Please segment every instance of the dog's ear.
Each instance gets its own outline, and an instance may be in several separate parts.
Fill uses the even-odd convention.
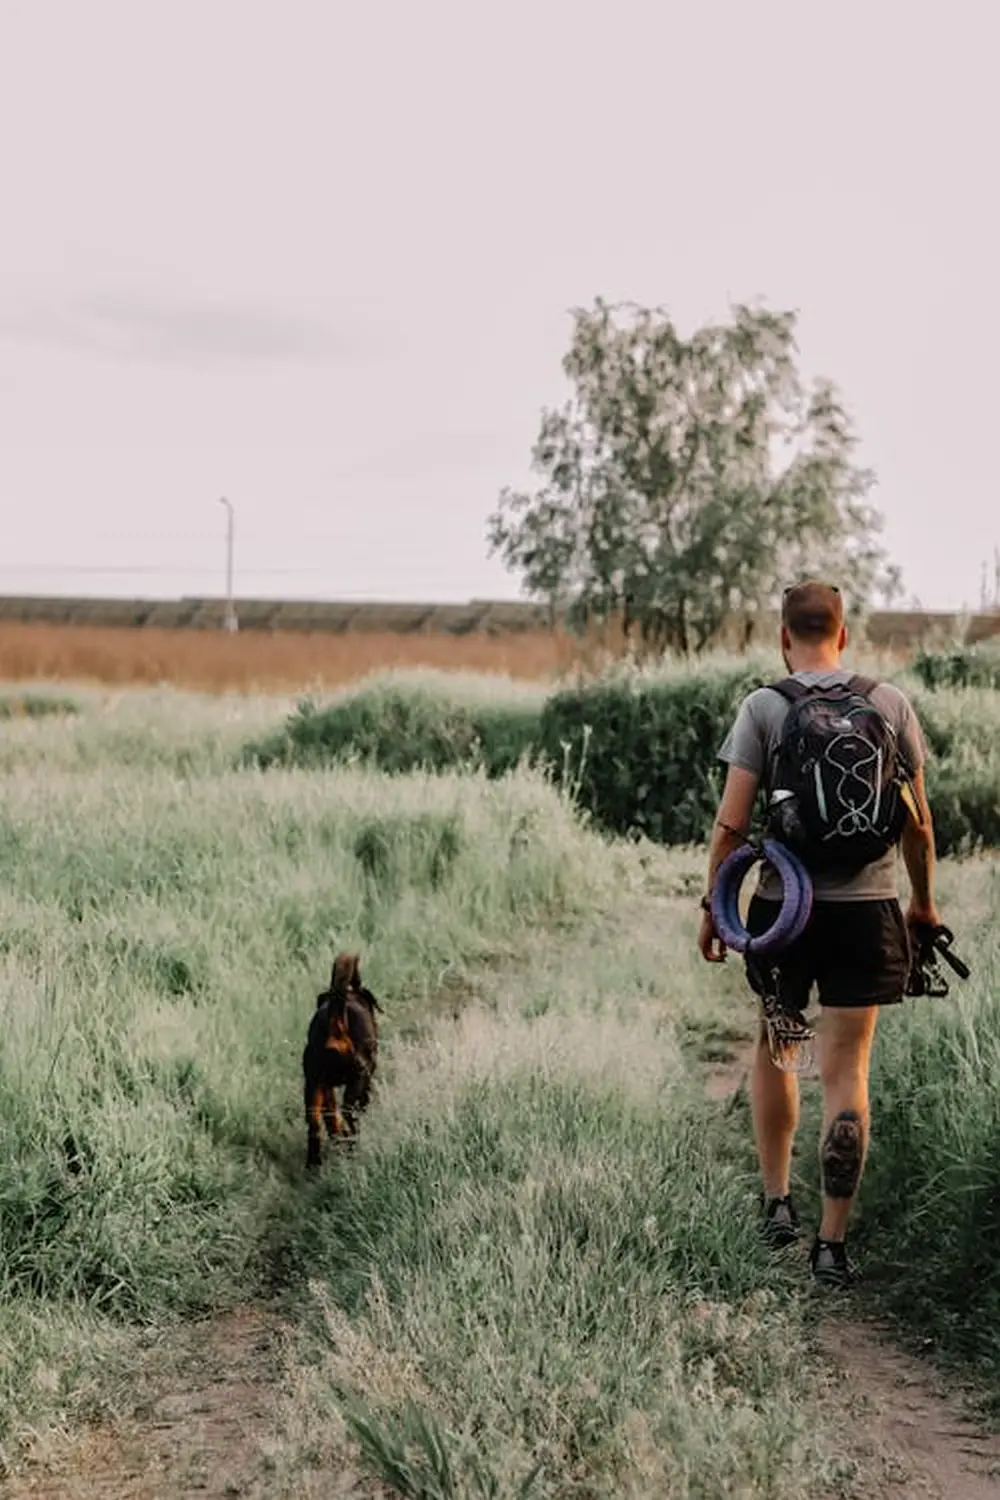
[[[361,986],[359,989],[359,996],[369,1005],[372,1010],[384,1013],[384,1009],[373,994],[367,987]]]

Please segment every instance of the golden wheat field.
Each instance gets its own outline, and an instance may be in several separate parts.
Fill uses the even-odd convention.
[[[424,667],[495,674],[526,681],[557,677],[578,664],[587,663],[595,650],[558,633],[545,630],[456,636],[445,632],[409,633],[362,631],[339,634],[299,631],[224,633],[204,630],[0,623],[0,680],[154,685],[167,684],[201,690],[260,691],[334,687],[382,669]]]

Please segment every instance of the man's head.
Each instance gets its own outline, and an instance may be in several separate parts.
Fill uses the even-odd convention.
[[[806,580],[786,589],[783,596],[781,619],[781,649],[789,670],[795,670],[809,666],[836,666],[847,641],[843,601],[840,591],[836,586],[813,580]]]

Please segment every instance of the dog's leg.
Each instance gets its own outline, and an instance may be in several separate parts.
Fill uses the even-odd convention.
[[[337,1102],[334,1087],[327,1087],[324,1092],[323,1117],[327,1133],[330,1138],[334,1139],[344,1132]]]
[[[347,1136],[356,1137],[358,1130],[358,1105],[356,1092],[350,1085],[345,1088],[344,1101],[344,1116]]]
[[[321,1163],[321,1120],[323,1105],[323,1092],[321,1088],[311,1086],[307,1082],[305,1096],[307,1131],[307,1155],[306,1164],[307,1168],[318,1168]]]
[[[357,1135],[360,1115],[367,1109],[370,1100],[371,1074],[370,1067],[358,1059],[358,1064],[345,1087],[344,1098],[344,1111],[349,1133],[353,1136]]]

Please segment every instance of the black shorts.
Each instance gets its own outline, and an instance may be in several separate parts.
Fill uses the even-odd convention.
[[[813,983],[817,985],[820,1005],[839,1008],[899,1004],[903,999],[910,966],[908,931],[897,899],[838,902],[816,902],[804,933],[789,947],[762,962],[778,969],[781,1000],[788,1009],[805,1010]],[[751,899],[746,926],[751,935],[760,935],[776,920],[778,903],[755,896]],[[751,962],[747,967],[749,983],[758,994],[762,992],[760,978]]]

